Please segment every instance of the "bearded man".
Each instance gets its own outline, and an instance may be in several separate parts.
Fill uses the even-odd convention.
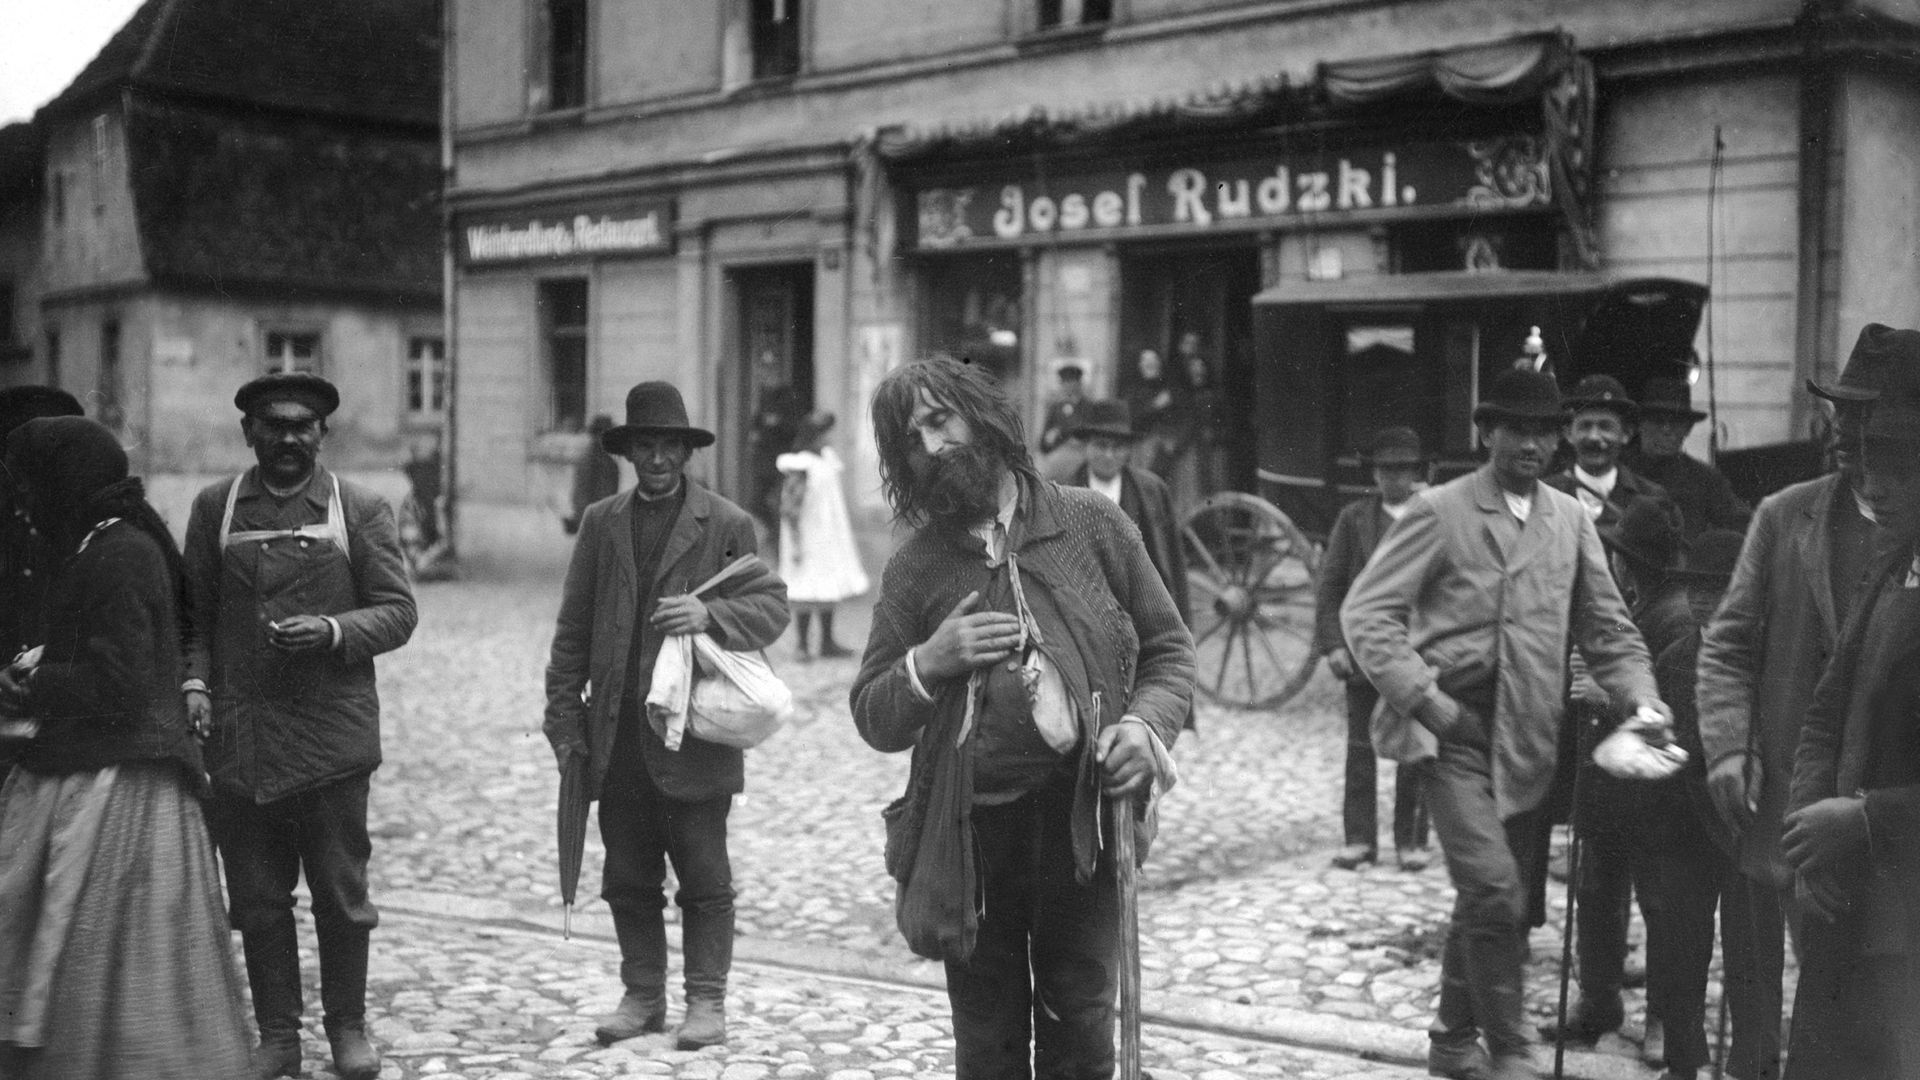
[[[901,887],[900,925],[916,953],[945,961],[960,1079],[1025,1075],[1106,1079],[1114,1073],[1114,1002],[1121,957],[1112,835],[1116,825],[1134,828],[1142,854],[1153,820],[1139,797],[1176,779],[1168,752],[1190,707],[1194,666],[1192,640],[1134,525],[1115,502],[1093,491],[1042,481],[1027,450],[1018,413],[978,367],[938,358],[897,369],[876,388],[871,411],[885,489],[897,520],[914,531],[887,565],[864,660],[850,696],[859,734],[878,751],[913,751],[907,796],[888,809],[888,868]],[[1127,800],[1129,821],[1115,823],[1102,807],[1101,795]]]

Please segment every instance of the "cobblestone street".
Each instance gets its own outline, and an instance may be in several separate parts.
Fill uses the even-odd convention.
[[[893,886],[882,870],[880,808],[903,787],[907,755],[877,755],[858,740],[845,707],[854,661],[798,663],[784,640],[770,655],[803,702],[799,721],[748,756],[748,795],[735,801],[731,827],[742,965],[730,995],[737,1034],[726,1052],[681,1056],[648,1039],[603,1051],[591,1043],[592,1017],[618,999],[617,956],[599,887],[600,845],[591,829],[572,942],[562,941],[554,839],[555,768],[540,728],[543,671],[559,583],[546,579],[421,585],[421,625],[409,647],[382,660],[386,761],[374,784],[375,894],[391,918],[375,942],[382,1037],[395,1048],[386,1076],[595,1076],[675,1072],[683,1076],[931,1074],[952,1068],[939,966],[910,956],[893,927]],[[1357,1056],[1412,1064],[1422,1057],[1450,893],[1442,866],[1407,874],[1388,863],[1354,872],[1329,869],[1326,859],[1337,842],[1343,731],[1331,686],[1318,679],[1278,717],[1202,706],[1199,732],[1178,744],[1183,784],[1161,803],[1162,832],[1142,878],[1143,967],[1152,1072],[1159,1077],[1416,1075],[1397,1065],[1363,1064]],[[1558,920],[1534,934],[1529,1010],[1549,1018],[1557,995]],[[1573,1076],[1640,1075],[1630,1040],[1610,1035],[1597,1054],[1571,1054]],[[844,639],[863,641],[865,611],[843,614]],[[1240,1047],[1195,1034],[1228,1031],[1256,1040]],[[1637,1034],[1642,1002],[1633,996],[1627,1035]],[[1295,1049],[1304,1045],[1347,1052],[1331,1059]],[[857,977],[846,984],[800,971]],[[316,1030],[309,1056],[325,1060]]]

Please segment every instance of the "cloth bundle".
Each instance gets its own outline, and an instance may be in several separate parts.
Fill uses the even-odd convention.
[[[660,650],[646,702],[647,717],[667,749],[677,751],[688,733],[701,740],[742,749],[753,748],[766,740],[791,718],[794,711],[793,695],[761,654],[725,650],[707,634],[669,635]],[[744,555],[691,591],[694,596],[703,595],[758,562],[757,555]]]

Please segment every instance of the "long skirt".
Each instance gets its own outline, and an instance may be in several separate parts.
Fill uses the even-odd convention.
[[[15,768],[0,789],[0,1053],[21,1080],[87,1080],[128,1077],[189,1080],[248,1076],[250,1040],[212,846],[199,803],[172,764],[125,763],[96,771],[46,776]]]

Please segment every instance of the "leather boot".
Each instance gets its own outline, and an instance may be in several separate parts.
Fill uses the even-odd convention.
[[[688,1011],[686,1021],[675,1035],[679,1049],[696,1049],[725,1041],[724,1002],[732,955],[735,917],[730,893],[724,900],[687,906],[683,910],[683,953]]]
[[[281,917],[259,918],[242,928],[243,953],[260,1041],[252,1053],[253,1075],[260,1080],[301,1074],[300,1019],[303,1005],[296,924],[289,910]]]
[[[616,1009],[599,1020],[595,1030],[596,1039],[603,1045],[611,1045],[616,1042],[646,1034],[658,1034],[665,1030],[666,1002],[663,990],[647,994],[629,990],[623,997]]]
[[[1511,926],[1467,927],[1463,942],[1473,1014],[1481,1029],[1494,1061],[1493,1075],[1499,1075],[1498,1065],[1503,1058],[1526,1054],[1532,1041],[1523,1024],[1524,1009],[1522,980],[1526,942],[1523,932]]]
[[[688,999],[685,1021],[675,1032],[676,1049],[684,1051],[696,1050],[724,1043],[726,1038],[724,999],[703,997]]]
[[[329,919],[316,919],[325,1027],[329,1037],[336,1069],[347,1080],[371,1080],[379,1074],[380,1059],[365,1035],[364,1017],[371,931],[357,924]]]
[[[381,1071],[381,1059],[366,1035],[364,1021],[359,1019],[337,1022],[329,1017],[325,1023],[336,1073],[344,1080],[375,1080]]]
[[[257,1080],[274,1080],[279,1077],[295,1077],[301,1075],[301,1046],[299,1029],[262,1029],[260,1041],[251,1054],[251,1075]]]

